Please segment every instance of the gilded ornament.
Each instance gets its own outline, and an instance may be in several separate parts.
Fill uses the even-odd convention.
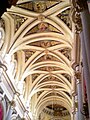
[[[83,4],[81,4],[79,0],[73,1],[71,0],[72,4],[71,14],[72,18],[71,18],[73,22],[75,25],[75,33],[78,34],[82,31],[82,25],[80,13],[84,8],[83,9]],[[85,6],[85,8],[86,8],[86,7]]]

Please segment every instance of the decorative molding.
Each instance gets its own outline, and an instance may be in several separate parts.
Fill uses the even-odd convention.
[[[71,11],[72,19],[72,20],[75,26],[75,33],[78,34],[82,31],[82,24],[81,20],[80,13],[77,12],[75,8],[72,8],[72,13]]]
[[[71,19],[75,25],[75,33],[78,34],[82,31],[82,24],[81,20],[80,13],[82,10],[82,6],[80,9],[80,5],[78,4],[80,4],[78,0],[77,1],[75,0],[76,1],[71,0],[72,5],[71,14]],[[80,0],[80,1],[81,1],[82,0]]]
[[[86,0],[71,0],[72,5],[71,3],[72,6],[71,13],[72,18],[71,18],[75,25],[75,33],[78,34],[82,31],[82,24],[80,14],[80,12],[85,11],[83,10],[88,9],[88,5]]]
[[[80,66],[78,64],[75,69],[76,69],[75,74],[77,84],[80,84],[81,82],[81,77]]]
[[[81,79],[81,72],[80,71],[76,71],[75,74],[75,75],[77,79]]]

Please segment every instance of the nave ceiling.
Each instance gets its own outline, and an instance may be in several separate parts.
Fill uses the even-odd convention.
[[[36,117],[40,117],[40,113],[43,111],[50,114],[49,110],[53,110],[54,108],[54,115],[59,116],[58,109],[62,112],[67,111],[71,114],[72,108],[72,96],[71,98],[72,90],[72,83],[73,77],[72,60],[73,38],[72,27],[72,23],[70,17],[71,9],[70,11],[71,5],[69,0],[42,0],[44,1],[36,0],[32,1],[30,0],[24,1],[26,0],[21,0],[17,2],[16,6],[12,6],[2,17],[3,20],[5,24],[5,40],[1,48],[2,56],[5,60],[6,64],[9,63],[6,59],[9,57],[14,64],[10,67],[9,68],[12,72],[8,73],[13,77],[13,83],[17,86],[17,90],[22,97],[24,104],[26,104],[26,102],[30,112],[32,111],[33,115],[36,115]]]

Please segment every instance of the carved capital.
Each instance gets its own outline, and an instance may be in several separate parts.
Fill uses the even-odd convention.
[[[12,100],[11,102],[10,100],[10,104],[13,110],[14,107],[15,109],[16,104],[14,100]]]
[[[77,10],[75,11],[80,12],[86,9],[88,9],[87,0],[71,0],[72,6]]]
[[[81,79],[81,72],[77,71],[76,70],[75,75],[77,79]]]
[[[82,24],[81,20],[80,13],[81,12],[86,9],[88,9],[87,1],[85,0],[71,0],[72,7],[71,11],[72,17],[72,21],[74,22],[75,26],[75,33],[78,34],[82,31]]]
[[[72,7],[71,13],[71,17],[73,18],[71,18],[73,22],[75,25],[75,33],[78,34],[82,31],[82,24],[80,15],[80,11],[79,13],[76,8]]]

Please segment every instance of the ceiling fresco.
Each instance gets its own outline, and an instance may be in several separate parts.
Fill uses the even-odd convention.
[[[15,80],[15,84],[18,85],[21,80],[21,84],[22,82],[24,87],[20,94],[22,94],[25,102],[29,102],[30,107],[29,109],[33,114],[36,113],[36,117],[40,117],[42,111],[46,113],[47,114],[51,114],[50,110],[52,110],[54,116],[64,116],[64,111],[68,112],[65,116],[70,115],[70,113],[72,106],[72,100],[71,96],[73,72],[72,65],[71,67],[72,62],[72,58],[71,51],[73,46],[72,29],[72,23],[70,20],[70,9],[71,5],[69,0],[42,0],[44,1],[36,0],[22,0],[18,1],[16,6],[12,6],[8,11],[3,17],[5,21],[6,27],[5,31],[6,33],[7,40],[5,40],[5,43],[2,48],[3,54],[9,54],[13,60],[17,61],[16,62],[15,72],[13,73],[12,73]],[[7,33],[9,29],[10,33]],[[9,25],[12,24],[12,27]],[[4,50],[4,46],[6,46],[5,48]],[[57,120],[59,120],[58,117]],[[34,100],[34,105],[33,103]]]

